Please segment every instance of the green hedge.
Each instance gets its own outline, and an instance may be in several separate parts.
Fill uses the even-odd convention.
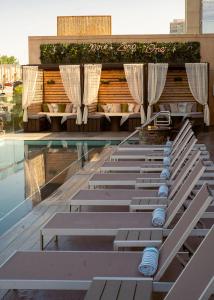
[[[118,62],[127,63],[142,62],[146,63],[153,62],[163,62],[179,64],[187,62],[200,62],[200,42],[188,42],[184,43],[180,42],[172,43],[155,43],[129,43],[129,48],[124,51],[118,51],[128,46],[118,43],[109,44],[111,43],[101,44],[102,43],[91,44],[42,44],[40,47],[41,56],[40,57],[42,64],[55,64],[90,63],[120,63]],[[92,50],[92,47],[97,48]]]

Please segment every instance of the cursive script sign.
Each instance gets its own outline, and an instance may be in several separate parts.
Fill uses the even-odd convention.
[[[98,44],[94,43],[89,45],[89,52],[94,52],[110,51],[114,50],[118,52],[127,53],[135,53],[137,50],[137,44],[135,43],[131,44],[123,42],[116,47],[113,47],[113,44],[109,43],[103,44]],[[163,54],[167,51],[167,47],[158,47],[156,44],[152,43],[148,43],[150,44],[146,44],[144,50],[143,48],[142,52],[149,53],[155,53],[155,54],[159,53]],[[176,48],[172,50],[176,51]]]
[[[103,44],[90,44],[89,47],[89,52],[91,52],[106,51],[104,50],[110,51],[114,50],[118,52],[122,52],[126,53],[129,52],[133,53],[136,52],[137,48],[137,45],[135,44],[129,44],[124,42],[115,48],[114,48],[112,44],[107,44],[109,43]]]
[[[159,53],[164,54],[167,50],[167,48],[165,47],[159,47],[154,44],[150,44],[146,46],[145,49],[145,53],[157,53],[155,54]]]

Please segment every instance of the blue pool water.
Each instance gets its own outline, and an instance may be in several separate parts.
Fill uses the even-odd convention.
[[[113,144],[118,144],[118,141],[26,141],[4,140],[0,140],[0,235],[15,223],[22,217],[31,210],[33,206],[48,196],[54,191],[78,170],[84,166],[88,161],[97,160],[101,151],[107,146]]]

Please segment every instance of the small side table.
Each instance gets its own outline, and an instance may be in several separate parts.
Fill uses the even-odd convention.
[[[62,117],[63,116],[50,116],[51,122],[51,131],[54,132],[60,132],[62,129],[61,123]]]

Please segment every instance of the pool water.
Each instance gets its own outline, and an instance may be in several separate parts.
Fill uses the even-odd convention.
[[[71,176],[85,165],[89,161],[97,160],[104,147],[114,144],[118,144],[118,141],[30,141],[0,140],[0,235],[19,220],[31,210],[33,206],[44,199],[52,193]]]

